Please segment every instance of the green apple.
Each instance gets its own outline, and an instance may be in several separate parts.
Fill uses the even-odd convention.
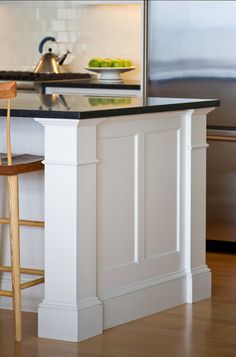
[[[124,104],[131,104],[132,101],[131,98],[124,98]]]
[[[90,66],[88,67],[100,67],[101,59],[99,58],[94,58],[90,60],[88,65]]]
[[[123,60],[118,58],[117,59],[113,59],[112,63],[112,67],[123,67]]]
[[[123,101],[123,98],[116,97],[112,99],[112,104],[115,105],[122,105]]]
[[[101,67],[111,67],[112,65],[112,60],[109,58],[103,58],[105,59],[101,59],[100,66]]]
[[[91,106],[96,106],[100,104],[100,98],[93,97],[89,97],[91,98],[88,98],[88,100]]]
[[[132,65],[132,61],[128,59],[123,59],[123,67],[131,67]]]
[[[101,98],[101,104],[103,105],[107,105],[111,104],[111,99],[109,98]]]

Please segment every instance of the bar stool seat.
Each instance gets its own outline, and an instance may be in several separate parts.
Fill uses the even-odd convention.
[[[7,141],[7,148],[6,153],[0,153],[0,176],[7,176],[8,186],[9,218],[5,217],[0,217],[0,224],[9,224],[10,238],[10,244],[11,266],[0,265],[0,272],[11,272],[12,276],[12,290],[0,290],[0,296],[11,297],[13,301],[14,322],[15,336],[15,341],[20,342],[22,338],[21,315],[21,290],[27,288],[40,284],[44,282],[44,271],[41,269],[24,268],[20,266],[20,225],[39,227],[44,227],[44,222],[41,221],[25,220],[19,218],[19,200],[18,175],[45,169],[42,163],[43,157],[41,156],[26,154],[13,155],[11,152],[10,129],[10,99],[16,96],[16,82],[0,83],[0,99],[8,99],[7,114]],[[35,279],[21,283],[20,273],[42,276]]]
[[[5,154],[0,154],[1,159],[0,168],[0,175],[3,176],[16,175],[31,172],[40,170],[44,169],[44,166],[42,162],[44,158],[43,156],[32,155],[30,154],[12,155],[12,165],[8,165],[7,162],[7,155]]]

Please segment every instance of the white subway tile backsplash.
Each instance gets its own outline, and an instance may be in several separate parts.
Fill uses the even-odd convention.
[[[66,29],[66,22],[62,20],[51,20],[49,21],[48,22],[49,26],[50,26],[52,31],[65,31]]]
[[[56,15],[56,11],[55,8],[50,8],[49,6],[46,10],[44,7],[38,7],[36,10],[38,14],[39,18],[40,19],[47,20],[58,19]]]
[[[57,18],[60,19],[76,19],[76,11],[74,9],[70,9],[62,8],[57,10]]]
[[[1,53],[0,64],[0,70],[32,70],[40,58],[38,51],[39,42],[46,36],[54,36],[59,43],[60,53],[64,53],[67,48],[71,51],[75,57],[70,66],[66,66],[66,70],[83,71],[91,57],[99,56],[102,57],[129,57],[139,68],[141,59],[141,9],[139,5],[86,5],[83,1],[83,5],[79,1],[0,1],[0,21],[1,25],[0,40],[0,49]],[[124,77],[139,79],[140,75],[140,69],[127,73]]]
[[[56,38],[58,42],[62,42],[66,43],[69,42],[69,33],[67,32],[58,32]]]
[[[78,4],[79,0],[77,1],[67,1],[69,0],[63,1],[43,1],[45,0],[39,1],[16,1],[12,0],[14,1],[4,1],[8,6],[11,5],[14,7],[16,5],[13,3],[17,3],[21,5],[18,5],[25,8],[29,7],[30,8],[60,8],[64,7],[68,5],[72,6],[74,2]]]
[[[76,20],[72,20],[66,21],[66,30],[69,31],[77,31],[78,29],[78,19],[74,19]]]

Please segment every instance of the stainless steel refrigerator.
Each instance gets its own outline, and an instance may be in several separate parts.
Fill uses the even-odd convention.
[[[207,239],[232,242],[236,242],[236,107],[236,1],[169,1],[147,0],[146,5],[146,52],[148,60],[146,64],[147,82],[147,96],[206,98],[217,98],[221,100],[221,106],[208,115],[208,141],[209,147],[207,151]]]

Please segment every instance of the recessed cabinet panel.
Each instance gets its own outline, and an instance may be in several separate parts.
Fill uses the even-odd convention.
[[[135,258],[134,213],[134,174],[135,136],[122,137],[105,139],[100,141],[100,153],[99,158],[102,164],[99,167],[99,181],[101,184],[99,191],[98,204],[99,208],[98,211],[99,219],[98,224],[100,243],[100,266],[101,270],[112,269],[121,266],[133,263]]]
[[[183,236],[182,216],[183,204],[183,175],[184,155],[182,142],[184,133],[181,126],[182,122],[180,114],[168,114],[165,119],[161,114],[146,115],[144,121],[139,117],[125,118],[121,121],[116,118],[110,119],[108,125],[100,125],[98,133],[98,155],[97,218],[97,241],[98,293],[105,299],[110,294],[121,294],[129,288],[134,289],[141,284],[149,284],[151,279],[161,279],[166,276],[172,271],[178,272],[183,270],[183,244],[181,240]]]
[[[160,255],[172,253],[178,249],[178,229],[177,225],[178,203],[179,166],[179,150],[178,131],[159,132],[147,134],[145,140],[145,158],[146,156],[145,179],[146,200],[145,209],[145,259],[153,258]]]

